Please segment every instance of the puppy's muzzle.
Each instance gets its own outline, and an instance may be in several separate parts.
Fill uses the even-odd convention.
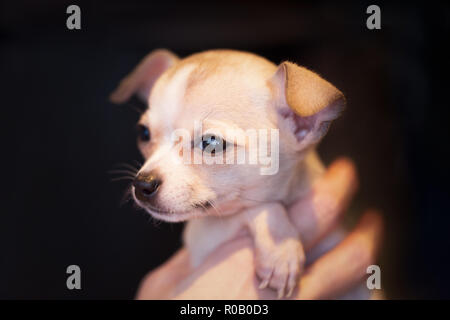
[[[139,174],[134,180],[133,183],[135,195],[138,200],[145,203],[149,203],[153,199],[154,199],[157,193],[162,182],[155,173],[150,172],[146,174],[144,173]]]

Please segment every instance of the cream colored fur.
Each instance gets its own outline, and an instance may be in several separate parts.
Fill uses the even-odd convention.
[[[256,261],[256,273],[262,280],[261,285],[278,290],[280,296],[291,294],[302,270],[305,258],[298,232],[291,223],[285,207],[308,192],[314,180],[323,173],[323,168],[314,148],[326,132],[330,121],[338,116],[344,106],[344,97],[340,91],[313,72],[287,61],[278,66],[263,58],[250,53],[228,50],[211,50],[180,59],[166,50],[157,50],[147,56],[144,60],[121,84],[111,97],[114,102],[121,103],[137,92],[148,104],[150,108],[143,114],[140,123],[151,128],[151,142],[138,144],[146,160],[139,173],[157,170],[163,180],[154,203],[151,207],[135,199],[137,203],[158,219],[169,221],[188,221],[184,235],[184,242],[190,251],[192,263],[196,266],[212,251],[220,247],[222,243],[245,232],[254,238]],[[194,121],[201,121],[204,131],[230,128],[249,129],[279,129],[279,172],[274,175],[261,175],[258,164],[183,165],[177,161],[182,156],[171,139],[173,131],[180,128],[186,129],[195,136]],[[206,201],[211,202],[212,208],[203,208],[198,205]]]

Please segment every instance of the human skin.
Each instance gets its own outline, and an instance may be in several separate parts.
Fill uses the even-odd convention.
[[[350,160],[343,158],[335,161],[328,169],[324,176],[315,183],[310,194],[288,208],[292,221],[298,229],[307,255],[307,266],[303,273],[291,299],[329,299],[346,297],[355,298],[368,298],[368,290],[360,290],[367,277],[366,268],[375,262],[383,230],[381,215],[375,210],[366,211],[351,232],[343,233],[337,228],[340,220],[357,188],[357,176],[354,164]],[[137,294],[136,299],[276,299],[276,292],[270,289],[259,289],[259,281],[255,275],[253,245],[250,236],[244,235],[226,243],[207,257],[203,264],[195,269],[190,267],[188,251],[183,247],[164,264],[148,274],[143,280]]]

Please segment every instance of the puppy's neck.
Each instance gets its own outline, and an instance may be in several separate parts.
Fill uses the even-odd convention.
[[[251,186],[247,186],[243,191],[241,197],[243,209],[263,203],[268,203],[277,202],[282,204],[288,206],[296,200],[306,195],[310,190],[316,179],[322,175],[324,171],[324,167],[315,149],[310,147],[308,150],[304,150],[301,155],[297,153],[287,154],[280,154],[280,170],[276,175],[266,176],[256,184]],[[249,202],[245,201],[247,199],[251,200]],[[239,209],[233,213],[238,213]]]
[[[284,197],[283,204],[288,206],[298,199],[306,195],[311,189],[315,181],[323,174],[325,170],[324,166],[317,153],[315,149],[311,148],[304,155],[304,157],[296,163],[288,182],[287,188],[287,192]]]

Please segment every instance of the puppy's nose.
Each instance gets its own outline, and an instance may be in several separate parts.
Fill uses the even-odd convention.
[[[135,188],[135,195],[137,199],[143,202],[149,202],[156,194],[162,182],[155,173],[151,172],[147,174],[140,174],[134,179],[133,184]]]

